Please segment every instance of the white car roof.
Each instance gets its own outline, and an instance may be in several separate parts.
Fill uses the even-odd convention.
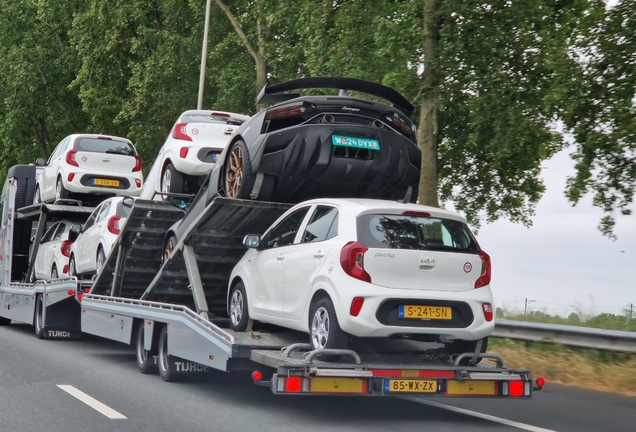
[[[357,214],[381,212],[387,212],[399,214],[408,211],[426,212],[435,217],[457,220],[466,223],[466,218],[457,213],[444,209],[412,203],[401,203],[396,201],[376,199],[338,198],[321,198],[306,201],[298,204],[297,206],[312,204],[328,204],[337,206],[341,208],[351,208]]]

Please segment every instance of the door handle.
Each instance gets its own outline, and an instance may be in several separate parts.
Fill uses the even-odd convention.
[[[282,254],[276,257],[276,259],[280,261],[284,260],[286,258],[284,254]]]
[[[320,250],[318,251],[314,254],[315,259],[316,258],[322,258],[326,255]]]

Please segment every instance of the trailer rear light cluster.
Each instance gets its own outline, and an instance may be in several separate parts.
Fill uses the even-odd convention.
[[[284,377],[275,375],[277,393],[316,394],[366,394],[368,388],[367,379],[361,378],[335,377],[317,377],[289,376]]]
[[[360,280],[371,283],[371,278],[364,268],[364,254],[369,248],[361,243],[354,241],[350,241],[341,249],[340,262],[342,267],[346,274]]]
[[[172,136],[174,139],[188,141],[192,142],[192,138],[188,135],[187,134],[186,128],[188,124],[189,123],[179,123],[175,125],[173,129]]]
[[[508,382],[502,382],[502,395],[507,396],[514,397],[531,396],[531,382],[527,381],[510,381]]]
[[[489,255],[484,251],[480,251],[479,256],[482,262],[482,267],[480,277],[476,280],[475,284],[475,288],[480,288],[485,286],[489,284],[491,280],[491,259]]]

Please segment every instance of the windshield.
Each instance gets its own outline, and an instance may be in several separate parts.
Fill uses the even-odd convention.
[[[469,229],[464,223],[455,220],[427,217],[379,214],[367,214],[357,218],[357,231],[358,241],[371,248],[411,249],[428,250],[445,250],[457,252],[479,253],[479,248]]]

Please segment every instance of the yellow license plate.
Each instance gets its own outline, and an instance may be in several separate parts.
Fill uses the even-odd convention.
[[[416,380],[394,379],[387,379],[384,383],[384,393],[433,393],[437,392],[437,381],[431,380]]]
[[[450,307],[435,306],[415,305],[399,305],[399,318],[416,319],[441,320],[452,320],[452,308]]]
[[[96,178],[93,180],[93,184],[98,186],[102,186],[119,187],[120,185],[120,181],[118,180],[102,179]]]
[[[320,377],[316,377],[312,379],[311,378],[309,391],[313,393],[366,393],[366,381],[359,378],[342,378]]]
[[[498,389],[495,381],[462,381],[448,380],[446,394],[451,395],[497,395]]]

